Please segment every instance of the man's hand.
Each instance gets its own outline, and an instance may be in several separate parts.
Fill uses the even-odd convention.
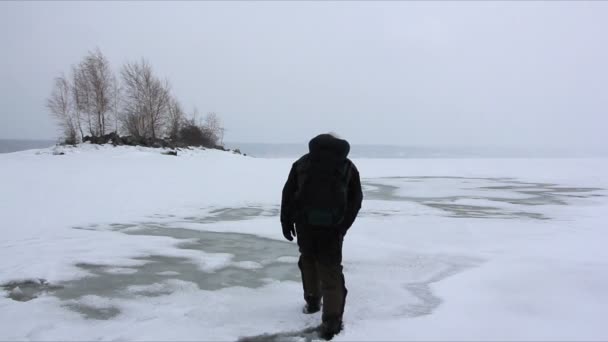
[[[282,229],[284,237],[289,241],[293,241],[293,239],[296,235],[296,233],[295,228],[293,223],[283,223],[282,221]]]

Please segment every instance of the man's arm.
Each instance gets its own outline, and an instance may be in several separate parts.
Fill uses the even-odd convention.
[[[284,186],[282,193],[282,197],[280,213],[280,219],[284,235],[287,240],[292,241],[295,234],[294,223],[294,204],[295,194],[297,190],[297,174],[295,164],[293,164],[291,169],[287,180]]]
[[[357,216],[362,204],[363,196],[359,172],[353,163],[351,166],[351,171],[350,180],[348,186],[348,198],[347,209],[343,227],[343,234],[346,234],[346,231],[351,227],[355,220]]]

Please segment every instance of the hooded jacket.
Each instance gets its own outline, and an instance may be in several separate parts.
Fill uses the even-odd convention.
[[[280,217],[282,225],[293,225],[295,223],[295,217],[298,210],[295,200],[299,185],[298,175],[302,166],[309,160],[329,159],[345,161],[350,169],[350,174],[347,195],[347,206],[344,219],[340,225],[334,228],[339,230],[344,234],[352,226],[361,207],[363,197],[359,173],[354,164],[348,158],[350,147],[349,143],[345,140],[337,138],[329,134],[322,134],[312,139],[309,143],[309,152],[303,156],[292,165],[287,181],[283,189],[281,207],[281,213]]]

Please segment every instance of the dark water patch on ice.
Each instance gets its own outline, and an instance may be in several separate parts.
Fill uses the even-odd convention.
[[[568,205],[573,198],[584,199],[605,196],[597,192],[604,190],[600,188],[580,187],[566,187],[551,183],[524,182],[509,178],[477,178],[455,177],[388,177],[382,179],[400,182],[414,182],[440,180],[458,180],[462,185],[460,190],[464,192],[473,190],[487,193],[487,195],[473,194],[468,194],[448,196],[407,196],[396,193],[402,188],[400,186],[370,181],[363,182],[366,187],[365,195],[366,199],[386,201],[400,201],[413,202],[444,211],[451,217],[464,218],[534,219],[541,220],[550,219],[545,214],[531,210],[533,206],[554,205]],[[460,204],[455,201],[478,200],[487,201],[489,205]],[[490,205],[492,202],[520,206],[520,209],[506,208]],[[496,185],[475,186],[475,183],[486,184],[493,181]],[[496,196],[492,191],[500,191],[502,196]],[[513,196],[504,195],[510,191]]]
[[[408,291],[421,302],[419,303],[414,303],[407,305],[404,311],[404,316],[411,317],[416,317],[430,314],[443,302],[440,298],[433,294],[428,284],[422,283],[412,283],[404,286],[407,291]]]
[[[448,212],[450,217],[463,218],[502,218],[507,219],[524,218],[544,220],[550,219],[544,215],[539,213],[519,211],[504,211],[504,209],[493,207],[469,205],[442,203],[435,203],[427,202],[425,205]]]
[[[404,288],[418,300],[418,303],[408,303],[404,309],[403,315],[412,318],[431,314],[442,304],[442,299],[435,295],[431,289],[431,285],[452,276],[462,272],[469,268],[477,266],[483,262],[481,259],[469,258],[454,256],[448,262],[442,261],[447,267],[442,271],[432,276],[424,281],[405,283]]]
[[[13,300],[18,301],[24,302],[29,301],[37,297],[46,293],[58,290],[62,288],[62,286],[52,285],[43,279],[37,279],[31,280],[10,282],[0,286],[8,293],[7,297]]]
[[[84,317],[88,319],[103,320],[108,320],[114,318],[119,315],[121,311],[116,307],[111,306],[109,307],[99,307],[78,303],[70,303],[63,306],[67,308],[82,315]]]
[[[401,212],[398,210],[366,210],[364,209],[359,212],[358,217],[388,217],[397,215]]]
[[[89,276],[76,280],[59,283],[54,286],[38,284],[22,285],[18,291],[12,291],[17,287],[7,284],[3,286],[13,300],[28,300],[42,294],[52,295],[62,300],[65,307],[75,311],[90,319],[111,319],[120,314],[120,300],[138,297],[151,297],[167,295],[186,288],[213,291],[235,286],[257,288],[276,280],[300,281],[300,274],[297,268],[297,247],[292,243],[263,238],[247,234],[207,232],[181,228],[184,223],[207,223],[232,222],[279,215],[279,207],[256,205],[249,207],[220,208],[206,209],[204,214],[183,218],[159,215],[148,218],[146,222],[130,223],[116,223],[104,226],[94,225],[77,229],[113,231],[133,236],[162,236],[180,240],[175,247],[196,255],[199,250],[201,260],[183,257],[157,254],[132,258],[138,262],[136,266],[118,267],[114,265],[78,263],[77,267],[87,272]],[[545,205],[566,205],[575,199],[602,196],[597,188],[566,187],[547,183],[528,183],[506,178],[418,177],[387,178],[392,183],[370,180],[364,182],[366,199],[389,201],[409,201],[440,210],[450,217],[520,219],[548,219],[532,208]],[[431,292],[430,284],[469,267],[465,262],[450,264],[447,271],[425,281],[405,284],[404,288],[417,299],[417,303],[404,305],[402,314],[413,317],[431,313],[442,301]],[[425,183],[444,179],[458,180],[463,193],[459,194],[457,187],[454,191],[456,195],[428,197],[414,196],[401,196],[399,183]],[[307,339],[308,333],[300,331],[247,337],[243,339],[272,340]],[[233,257],[212,270],[202,267],[205,257],[212,257],[215,253],[229,254]],[[399,214],[399,210],[389,209],[385,210],[379,209],[368,210],[364,209],[360,216],[384,217]],[[482,205],[468,204],[466,200],[483,200]],[[92,300],[91,296],[100,299],[102,305]],[[510,204],[509,208],[501,208],[500,204]]]
[[[388,177],[365,180],[363,182],[365,200],[374,200],[416,203],[445,212],[448,217],[461,218],[522,219],[547,220],[551,218],[533,208],[551,205],[570,205],[574,199],[590,199],[604,196],[602,188],[562,186],[553,183],[525,182],[510,178],[498,177],[482,178],[478,177],[430,176],[420,176],[416,177]],[[191,216],[180,218],[173,215],[153,215],[152,217],[164,222],[151,221],[132,224],[114,223],[109,226],[110,230],[124,231],[145,228],[172,228],[182,222],[208,224],[249,220],[261,217],[277,217],[280,213],[280,206],[253,205],[240,207],[202,208],[204,213],[199,216]],[[407,189],[407,183],[428,183],[431,187],[434,181],[457,181],[459,188],[453,188],[455,195],[445,196],[407,196],[404,190],[398,193],[400,189]],[[386,217],[400,215],[400,210],[382,209],[366,209],[364,205],[359,215],[363,217]],[[75,227],[75,229],[92,230],[101,229],[97,224],[86,227]],[[482,205],[465,203],[469,200],[488,202]],[[394,184],[381,182],[387,180]],[[510,205],[506,208],[500,205]]]
[[[217,208],[210,211],[206,214],[201,216],[191,216],[183,218],[187,221],[206,224],[210,223],[238,221],[246,220],[262,216],[263,217],[273,217],[279,215],[279,208],[276,206],[269,207],[255,206],[249,206],[247,207],[235,207]]]
[[[121,233],[132,235],[165,236],[185,240],[176,247],[182,249],[204,251],[199,258],[214,257],[212,253],[228,253],[233,256],[228,262],[219,264],[214,270],[206,270],[200,267],[198,260],[190,258],[161,255],[142,256],[133,258],[137,262],[135,266],[122,267],[106,264],[77,263],[75,266],[87,272],[88,276],[78,279],[51,285],[44,281],[12,282],[2,286],[12,300],[26,301],[43,294],[54,296],[63,301],[65,307],[81,314],[86,318],[100,320],[113,318],[120,314],[120,309],[115,305],[92,305],[87,298],[92,296],[104,300],[127,299],[139,296],[148,297],[167,295],[180,290],[180,284],[189,284],[198,289],[212,291],[234,286],[256,288],[263,286],[273,281],[300,281],[300,274],[296,264],[298,252],[294,244],[268,239],[246,234],[206,232],[179,228],[166,228],[156,225],[130,226]]]
[[[136,224],[128,224],[112,223],[114,224],[110,224],[110,228],[113,230],[122,230],[139,226]]]
[[[319,326],[315,327],[310,327],[299,330],[286,332],[274,333],[268,333],[254,336],[244,337],[239,338],[236,342],[303,342],[322,341],[319,335]]]
[[[178,248],[193,250],[199,250],[209,253],[229,253],[233,255],[233,261],[254,261],[266,265],[271,264],[279,258],[288,256],[297,257],[297,248],[291,243],[259,237],[254,235],[238,233],[226,233],[202,231],[180,228],[166,228],[145,226],[141,229],[124,232],[129,235],[161,236],[165,236],[187,241],[179,244]]]

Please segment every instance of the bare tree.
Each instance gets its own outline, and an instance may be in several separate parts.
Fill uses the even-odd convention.
[[[171,105],[170,87],[168,81],[162,81],[153,74],[152,68],[147,61],[143,60],[138,63],[129,63],[125,64],[121,72],[124,88],[123,124],[128,132],[136,137],[151,138],[155,138],[163,131],[163,127],[165,126]]]
[[[111,127],[110,117],[112,106],[112,97],[116,80],[108,61],[98,48],[96,51],[89,52],[77,66],[73,68],[73,95],[79,117],[83,117],[89,132],[92,136],[101,136],[106,134],[107,129]]]
[[[200,115],[198,108],[195,106],[194,105],[192,112],[190,120],[189,118],[189,123],[193,125],[202,126]]]
[[[78,80],[77,73],[77,69],[73,66],[72,73],[72,80],[71,95],[73,108],[73,112],[76,123],[77,128],[80,134],[81,141],[84,139],[84,133],[83,126],[84,120],[83,115],[83,108],[86,106],[82,103],[87,100],[83,98],[82,99],[82,95],[78,90],[76,85]]]
[[[114,78],[112,84],[110,100],[111,98],[110,108],[111,106],[111,122],[112,120],[111,127],[115,133],[119,133],[119,128],[121,105],[121,88],[117,78]]]
[[[214,112],[209,112],[205,118],[204,128],[210,139],[216,146],[218,142],[223,141],[223,128],[220,117]]]
[[[46,106],[54,117],[58,120],[59,124],[63,131],[65,142],[71,144],[75,144],[78,142],[77,131],[77,121],[74,114],[73,105],[71,98],[71,86],[68,80],[63,75],[56,78],[54,86],[50,96],[47,100]]]
[[[72,93],[76,115],[78,118],[78,125],[82,139],[84,136],[84,131],[83,126],[87,128],[90,135],[95,135],[93,124],[92,115],[90,110],[91,104],[91,94],[90,87],[86,79],[86,74],[81,65],[78,65],[73,67],[72,73],[73,83]]]
[[[180,129],[183,124],[185,119],[185,115],[182,109],[181,105],[177,99],[172,98],[169,105],[167,125],[167,134],[170,139],[174,141],[178,139]]]

